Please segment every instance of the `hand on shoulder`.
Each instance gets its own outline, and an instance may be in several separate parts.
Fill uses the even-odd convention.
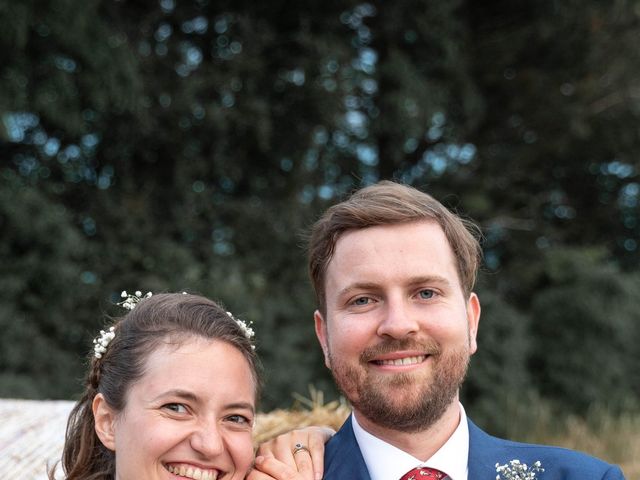
[[[324,445],[335,433],[333,429],[326,427],[318,427],[312,426],[294,430],[280,435],[260,445],[256,455],[255,468],[246,479],[250,480],[321,480],[323,475]]]

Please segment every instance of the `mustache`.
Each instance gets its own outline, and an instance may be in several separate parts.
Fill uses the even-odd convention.
[[[418,341],[414,339],[397,339],[389,338],[373,346],[366,348],[360,355],[360,361],[366,363],[381,355],[392,353],[401,350],[410,350],[419,351],[429,355],[439,355],[441,352],[441,347],[437,342],[430,340]]]

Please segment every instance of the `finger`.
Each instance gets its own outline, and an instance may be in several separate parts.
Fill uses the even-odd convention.
[[[324,469],[324,457],[325,443],[335,434],[335,430],[328,428],[323,428],[321,427],[317,429],[317,434],[310,434],[308,447],[309,449],[314,472],[314,480],[322,480]]]
[[[257,470],[254,467],[249,473],[246,478],[246,480],[265,480],[270,478],[270,477]]]
[[[285,463],[278,460],[272,457],[257,456],[255,460],[255,469],[252,475],[255,474],[252,480],[274,480],[304,480],[304,477],[293,468]]]
[[[273,479],[275,478],[268,474],[262,472],[254,468],[248,475],[245,480],[275,480]]]
[[[291,431],[287,433],[279,436],[260,445],[257,452],[256,456],[274,457],[295,469],[296,464],[292,454],[292,446],[296,443]]]
[[[296,465],[298,471],[303,479],[308,480],[315,480],[314,468],[314,464],[309,450],[306,446],[304,449],[297,449],[293,455]]]

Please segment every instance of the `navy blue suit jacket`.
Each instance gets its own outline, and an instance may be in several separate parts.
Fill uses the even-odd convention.
[[[582,453],[562,448],[528,444],[509,441],[490,436],[479,428],[469,420],[469,439],[468,480],[496,480],[496,463],[503,465],[515,459],[530,465],[539,460],[545,470],[536,475],[539,480],[625,480],[619,467],[608,464],[600,460]],[[350,416],[337,434],[326,444],[324,480],[370,480],[370,476],[353,432]]]

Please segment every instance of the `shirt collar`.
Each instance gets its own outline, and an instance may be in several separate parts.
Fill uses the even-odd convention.
[[[358,423],[355,415],[351,416],[353,429],[355,436],[371,478],[371,480],[383,480],[398,479],[411,469],[422,466],[438,469],[446,473],[451,480],[467,480],[468,473],[469,432],[466,412],[460,403],[460,421],[455,431],[443,446],[430,458],[425,461],[417,458],[389,444],[365,431]]]

